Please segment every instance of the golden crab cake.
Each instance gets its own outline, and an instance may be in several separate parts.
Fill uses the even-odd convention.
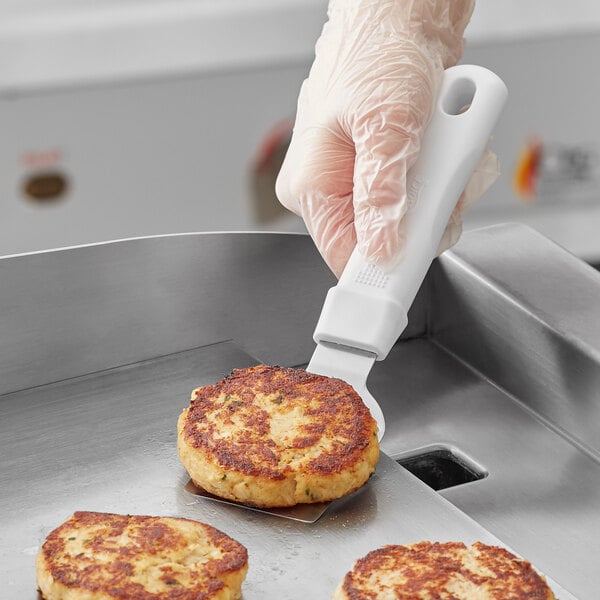
[[[488,545],[478,542],[468,547],[461,542],[434,543],[429,542],[421,542],[411,545],[390,545],[374,550],[359,560],[339,585],[333,596],[333,600],[414,600],[557,600],[541,575],[534,570],[531,564],[503,548]]]
[[[241,586],[247,572],[248,560],[246,548],[225,534],[206,524],[182,518],[123,515],[93,512],[76,512],[72,517],[49,534],[38,555],[36,563],[38,588],[45,600],[168,600],[238,600],[241,596]]]
[[[360,397],[350,385],[338,379],[312,374],[303,370],[261,365],[249,368],[234,370],[231,375],[215,384],[193,390],[190,406],[183,411],[178,421],[178,447],[180,459],[195,484],[217,496],[259,507],[281,507],[332,500],[343,496],[361,487],[373,473],[379,457],[379,449],[376,423]]]

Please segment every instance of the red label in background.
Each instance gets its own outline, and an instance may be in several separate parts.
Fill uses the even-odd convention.
[[[19,164],[23,167],[35,169],[40,169],[54,167],[61,163],[63,158],[63,154],[61,150],[57,149],[47,149],[49,150],[35,151],[28,151],[22,154],[19,158]]]

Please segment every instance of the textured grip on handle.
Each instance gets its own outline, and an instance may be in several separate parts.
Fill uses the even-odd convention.
[[[460,65],[446,70],[431,121],[422,140],[422,148],[416,164],[411,168],[407,181],[408,209],[402,223],[406,236],[401,257],[391,269],[385,271],[366,262],[356,247],[337,285],[329,290],[314,334],[315,341],[338,343],[374,353],[379,361],[384,358],[407,325],[407,313],[435,255],[445,228],[460,196],[479,160],[506,101],[507,88],[499,77],[485,68],[471,65]]]

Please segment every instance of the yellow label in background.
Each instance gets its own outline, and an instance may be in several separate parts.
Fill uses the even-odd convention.
[[[540,164],[543,151],[543,144],[539,141],[535,140],[528,143],[523,149],[519,155],[513,175],[513,188],[517,197],[526,202],[530,202],[534,201],[537,194],[537,186],[539,175]]]

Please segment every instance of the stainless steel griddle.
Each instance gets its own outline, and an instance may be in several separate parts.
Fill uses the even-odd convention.
[[[361,491],[333,504],[315,524],[303,523],[198,498],[185,490],[188,479],[177,458],[175,422],[194,387],[216,381],[233,369],[261,362],[296,366],[305,364],[314,348],[310,337],[326,291],[333,281],[306,236],[271,234],[201,234],[150,238],[0,259],[0,520],[0,569],[4,578],[0,598],[36,599],[34,557],[45,535],[76,510],[184,516],[211,523],[248,546],[250,565],[243,598],[327,598],[358,557],[383,544],[453,539],[503,544],[532,561],[548,577],[559,598],[595,599],[600,581],[596,563],[600,552],[600,341],[600,275],[528,229],[506,226],[465,234],[457,248],[434,263],[411,312],[408,329],[387,360],[374,366],[368,385],[381,403],[388,424],[377,473]],[[399,464],[434,453],[464,462],[476,474],[473,481],[435,491]]]

